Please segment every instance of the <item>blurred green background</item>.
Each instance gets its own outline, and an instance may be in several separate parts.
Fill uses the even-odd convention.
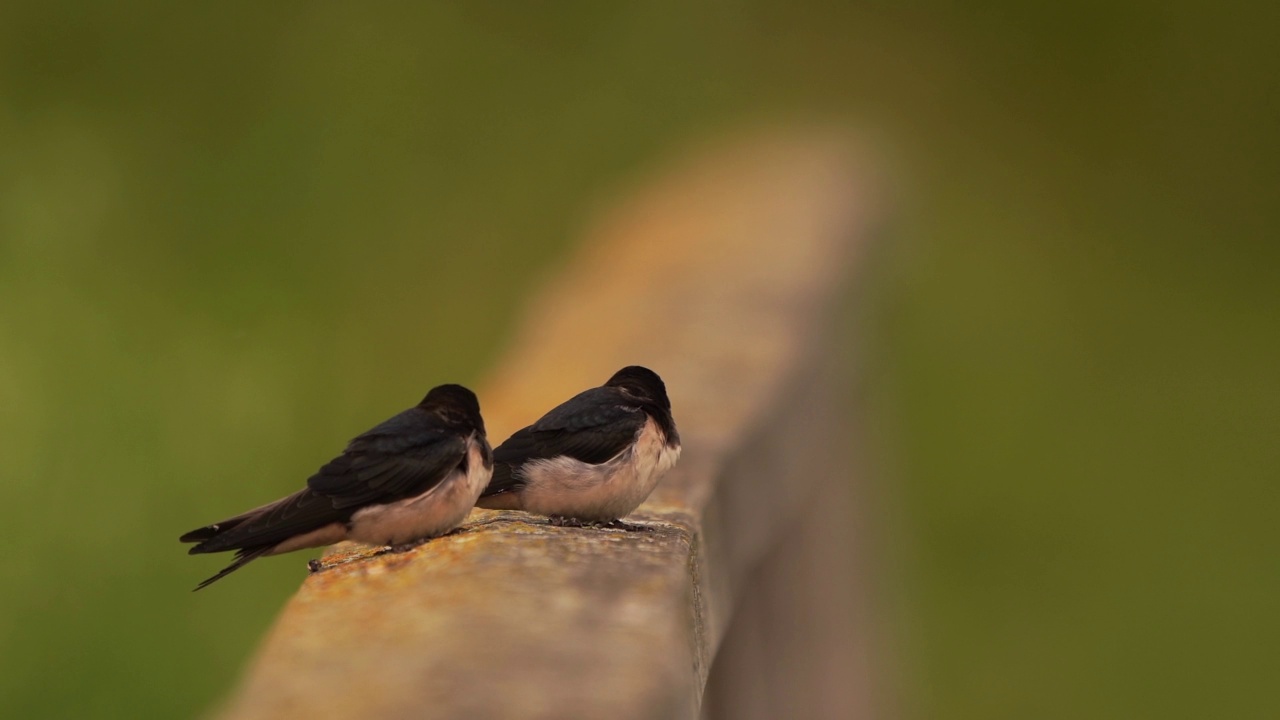
[[[1274,49],[1280,6],[1266,3],[973,3],[554,3],[52,3],[17,0],[0,5],[0,472],[8,505],[0,586],[0,714],[7,718],[191,717],[222,694],[304,571],[303,555],[262,561],[200,595],[188,590],[224,560],[186,557],[179,532],[289,491],[353,434],[415,401],[432,383],[480,379],[531,287],[571,246],[590,211],[673,148],[746,124],[790,119],[856,126],[890,149],[899,204],[854,312],[868,327],[864,383],[884,518],[880,585],[887,705],[905,717],[1280,717],[1280,532],[1276,531],[1279,408],[1280,54]]]

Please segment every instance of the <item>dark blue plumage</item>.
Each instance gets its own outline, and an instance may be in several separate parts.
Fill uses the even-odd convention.
[[[680,445],[664,384],[655,372],[632,365],[617,372],[603,386],[586,390],[552,409],[533,424],[518,431],[494,450],[494,474],[479,503],[481,507],[522,509],[560,516],[617,519],[618,513],[627,514],[644,498],[657,480],[678,457]]]
[[[482,465],[485,481],[492,461],[478,404],[472,392],[455,384],[435,387],[419,405],[394,416],[352,440],[342,454],[327,463],[308,479],[306,488],[270,504],[184,534],[179,541],[198,543],[188,551],[195,554],[237,550],[236,562],[203,584],[201,588],[259,556],[335,542],[348,536],[361,512],[382,506],[390,507],[425,494],[444,483],[474,476],[471,451]],[[368,541],[370,532],[362,529],[351,538]],[[403,516],[395,520],[404,525]]]

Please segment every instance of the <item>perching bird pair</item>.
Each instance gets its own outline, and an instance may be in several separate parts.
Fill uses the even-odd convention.
[[[606,524],[616,525],[646,499],[662,475],[676,463],[681,447],[665,385],[656,373],[638,365],[620,369],[604,385],[577,394],[491,451],[476,395],[461,385],[435,386],[416,407],[406,410],[353,439],[342,453],[308,479],[306,488],[284,498],[181,536],[180,541],[196,543],[190,554],[236,551],[234,562],[196,587],[201,589],[259,557],[352,540],[402,551],[459,527],[473,507],[522,510],[551,517],[553,523],[565,525]]]

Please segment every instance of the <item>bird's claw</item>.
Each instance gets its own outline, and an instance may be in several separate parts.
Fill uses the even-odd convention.
[[[548,524],[558,527],[587,527],[593,524],[577,518],[562,516],[550,516],[548,520]]]
[[[412,541],[407,543],[392,545],[388,547],[387,552],[398,554],[410,551],[420,546],[429,540],[428,538]]]
[[[647,532],[653,529],[647,526],[627,523],[619,519],[608,521],[589,521],[576,518],[560,516],[551,516],[548,521],[549,525],[560,527],[590,528],[601,529],[616,529],[631,532]]]
[[[650,532],[654,529],[651,526],[627,523],[619,519],[614,520],[603,524],[602,527],[613,529],[617,529],[629,532]]]

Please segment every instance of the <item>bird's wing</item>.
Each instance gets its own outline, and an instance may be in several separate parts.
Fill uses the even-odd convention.
[[[465,458],[466,440],[435,425],[431,417],[417,410],[410,410],[394,417],[353,440],[343,454],[328,463],[309,479],[307,488],[270,504],[184,535],[183,541],[198,542],[189,552],[195,554],[274,545],[296,535],[312,531],[334,522],[346,522],[357,508],[370,503],[394,501],[418,495],[435,486]]]
[[[309,532],[334,522],[345,519],[345,514],[338,511],[330,500],[307,489],[298,492],[256,510],[254,514],[248,517],[238,516],[233,521],[220,523],[212,536],[189,549],[189,554],[198,554],[259,547],[270,547],[298,534]]]
[[[485,492],[486,496],[518,489],[522,482],[514,470],[530,460],[565,456],[590,464],[604,463],[626,449],[642,429],[648,416],[640,408],[624,404],[624,399],[614,388],[596,388],[582,393],[552,410],[535,423],[518,431],[494,450],[494,474]]]
[[[344,453],[324,466],[308,480],[308,489],[330,500],[334,508],[342,510],[374,503],[385,503],[420,495],[438,484],[466,458],[467,440],[454,432],[447,432],[433,424],[430,417],[417,410],[410,410],[395,417],[353,440]]]

